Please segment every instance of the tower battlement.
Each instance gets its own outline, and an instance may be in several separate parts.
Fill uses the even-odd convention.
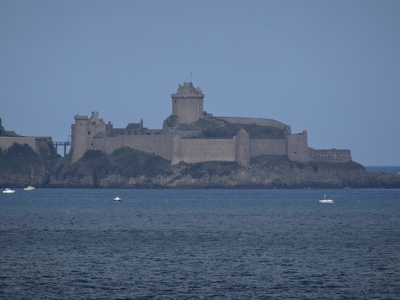
[[[192,82],[184,82],[184,84],[182,86],[180,83],[176,94],[171,94],[172,98],[181,97],[187,97],[202,98],[204,97],[204,93],[203,95],[201,88],[197,87],[197,88],[194,87]]]
[[[182,86],[180,83],[176,94],[171,94],[172,100],[172,114],[178,118],[178,124],[189,124],[195,122],[203,117],[203,103],[204,95],[200,88],[195,88],[191,82],[185,82]]]

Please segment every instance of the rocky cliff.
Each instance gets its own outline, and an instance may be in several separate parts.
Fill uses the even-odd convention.
[[[52,145],[42,145],[40,153],[35,152],[27,145],[15,144],[6,151],[0,151],[0,186],[17,188],[32,185],[37,187],[114,188],[267,188],[400,188],[400,177],[383,173],[371,173],[358,163],[308,163],[304,164],[290,161],[285,156],[264,156],[253,159],[247,169],[233,162],[208,162],[192,164],[183,163],[173,166],[167,161],[158,156],[127,148],[116,149],[112,155],[107,155],[99,151],[87,151],[83,158],[75,163],[71,163],[71,154],[59,159],[52,150]]]
[[[18,188],[25,187],[29,185],[33,185],[39,187],[47,186],[52,169],[57,160],[57,156],[53,145],[48,140],[44,139],[42,140],[37,140],[37,145],[39,149],[39,154],[26,144],[23,145],[15,143],[9,148],[6,150],[0,149],[0,187],[9,187]]]
[[[82,159],[74,164],[70,164],[70,156],[61,159],[53,170],[46,187],[87,187],[110,188],[400,188],[400,178],[394,175],[367,172],[364,167],[355,162],[345,163],[310,163],[304,164],[293,162],[282,156],[263,156],[252,160],[248,168],[241,167],[235,163],[222,162],[209,162],[193,164],[182,163],[172,167],[169,162],[157,156],[122,147],[109,156],[99,151],[88,151]]]

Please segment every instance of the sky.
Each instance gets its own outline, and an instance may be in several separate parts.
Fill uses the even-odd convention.
[[[226,0],[129,0],[1,0],[0,5],[0,114],[4,128],[25,136],[50,136],[55,141],[67,141],[75,115],[90,115],[93,110],[106,122],[111,121],[115,128],[125,128],[129,122],[139,122],[143,119],[145,127],[152,129],[162,128],[163,121],[172,113],[171,94],[176,93],[179,84],[191,81],[205,93],[204,110],[216,116],[252,117],[273,119],[290,125],[294,134],[307,130],[309,146],[316,149],[350,149],[353,160],[367,166],[400,165],[400,1],[378,0],[293,1],[289,0]]]

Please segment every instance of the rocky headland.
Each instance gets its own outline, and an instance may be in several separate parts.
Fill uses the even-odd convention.
[[[304,163],[293,162],[282,156],[264,156],[253,159],[249,167],[245,169],[234,162],[207,162],[191,164],[183,163],[173,166],[166,160],[154,155],[127,148],[119,148],[111,156],[98,151],[88,151],[80,161],[71,165],[69,156],[62,158],[54,167],[50,177],[45,186],[49,187],[100,188],[180,188],[184,189],[197,188],[261,188],[265,189],[306,188],[400,188],[400,178],[394,175],[367,172],[363,166],[355,162],[343,163]]]
[[[400,177],[383,173],[370,173],[361,165],[355,162],[341,163],[302,163],[290,161],[284,156],[262,156],[252,159],[249,168],[243,167],[234,162],[206,162],[191,164],[183,163],[173,166],[167,161],[158,156],[128,148],[121,148],[116,150],[110,155],[94,150],[87,151],[83,158],[71,164],[71,153],[62,158],[55,155],[52,145],[44,143],[39,154],[26,145],[15,144],[6,151],[0,151],[0,187],[21,188],[31,184],[37,187],[70,188],[175,188],[179,189],[204,188],[228,188],[235,189],[254,188],[267,189],[306,188],[400,188]]]

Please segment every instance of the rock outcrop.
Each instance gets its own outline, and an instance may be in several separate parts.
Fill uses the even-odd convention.
[[[9,148],[5,150],[0,149],[0,187],[8,187],[19,188],[31,185],[38,187],[43,187],[47,185],[51,174],[51,171],[57,159],[53,145],[46,140],[38,142],[39,153],[35,152],[31,147],[26,144],[23,145],[15,143]]]
[[[266,189],[281,188],[400,188],[400,178],[394,175],[367,172],[363,166],[355,162],[343,163],[303,163],[293,162],[282,156],[266,156],[253,159],[247,169],[233,162],[206,162],[193,164],[181,163],[172,167],[168,162],[157,156],[130,149],[122,148],[108,156],[98,151],[90,151],[79,161],[73,164],[68,164],[68,158],[64,158],[64,164],[59,164],[51,176],[47,187],[84,187],[107,188],[262,188]]]
[[[82,159],[71,164],[71,155],[57,159],[50,147],[43,146],[40,154],[34,151],[27,145],[14,144],[9,150],[0,152],[0,186],[17,188],[32,185],[39,187],[86,188],[180,188],[184,189],[197,188],[255,188],[270,189],[301,188],[400,188],[400,177],[383,173],[375,173],[367,172],[363,166],[355,162],[341,163],[302,163],[290,161],[286,156],[262,156],[252,159],[248,167],[241,166],[235,162],[205,162],[192,164],[182,163],[172,166],[169,161],[165,160],[158,156],[128,148],[121,148],[116,150],[110,155],[94,150],[86,152]]]

